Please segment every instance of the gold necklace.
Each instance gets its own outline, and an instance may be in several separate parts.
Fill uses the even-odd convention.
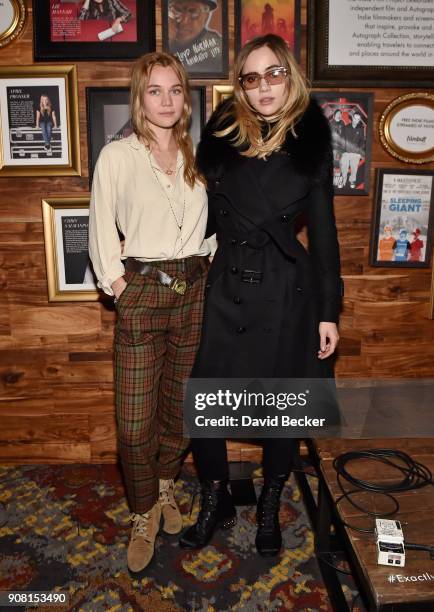
[[[147,152],[150,165],[155,178],[158,183],[161,190],[164,194],[169,204],[170,209],[179,231],[179,235],[181,246],[181,252],[182,258],[184,255],[183,249],[182,234],[182,230],[184,221],[186,200],[185,199],[185,180],[183,180],[183,204],[181,221],[179,222],[176,214],[174,210],[170,199],[159,179],[158,175],[152,163],[150,148],[146,147]],[[173,173],[172,169],[169,173]]]

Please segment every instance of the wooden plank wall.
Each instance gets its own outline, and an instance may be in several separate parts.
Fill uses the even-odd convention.
[[[88,192],[85,86],[124,86],[128,84],[130,64],[120,62],[77,62],[78,74],[82,177],[24,178],[0,178],[0,276],[2,303],[0,311],[0,461],[12,463],[51,462],[113,462],[116,458],[112,371],[112,346],[114,311],[99,303],[48,303],[41,208],[41,198],[55,195],[84,194]],[[345,302],[341,325],[341,345],[336,374],[342,377],[369,377],[434,376],[434,324],[428,317],[431,272],[427,269],[401,269],[371,268],[368,264],[370,228],[373,205],[373,188],[370,195],[362,197],[341,196],[336,198],[336,210],[346,290]],[[389,156],[380,145],[377,130],[380,113],[391,100],[406,91],[395,89],[376,89],[371,185],[375,184],[375,168],[380,167],[400,168],[401,164]],[[0,65],[33,64],[31,0],[27,0],[28,16],[24,32],[18,40],[0,51]],[[258,450],[243,443],[231,445],[231,459],[258,457]],[[306,43],[307,1],[302,1],[302,65],[306,63]],[[234,21],[233,0],[229,0],[230,12],[230,66],[234,57]],[[161,20],[159,0],[157,6],[157,40],[161,49]],[[209,116],[211,105],[211,82],[194,81],[207,86],[207,111]]]

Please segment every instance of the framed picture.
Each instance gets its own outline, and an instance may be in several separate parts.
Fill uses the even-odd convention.
[[[419,164],[428,163],[434,161],[434,95],[430,93],[410,93],[399,97],[392,101],[381,115],[379,129],[381,143],[390,155],[406,163]]]
[[[88,143],[89,167],[89,181],[91,185],[95,165],[101,150],[105,145],[115,140],[121,139],[130,135],[133,131],[130,119],[130,110],[129,105],[130,95],[130,91],[128,87],[111,88],[111,87],[86,88],[87,108]]]
[[[233,85],[214,85],[212,91],[212,110],[214,111],[221,102],[226,99],[232,96],[233,92]]]
[[[87,110],[89,171],[89,182],[91,186],[95,165],[101,150],[106,144],[129,136],[133,131],[130,116],[130,91],[128,87],[113,88],[109,87],[86,88]],[[192,115],[190,129],[190,134],[192,138],[194,147],[196,147],[200,139],[201,132],[205,123],[205,99],[206,87],[191,87]]]
[[[3,0],[0,4],[0,48],[8,44],[17,38],[23,29],[26,17],[26,8],[23,0]]]
[[[162,0],[163,49],[178,56],[191,77],[204,79],[219,78],[226,78],[228,74],[228,0],[199,0],[193,3],[189,3],[184,0]]]
[[[371,146],[373,119],[373,94],[356,92],[315,92],[313,95],[322,109],[329,122],[331,130],[333,147],[334,173],[333,183],[336,195],[365,195],[369,193]]]
[[[0,127],[1,135],[0,158],[0,176],[81,175],[76,66],[54,65],[56,66],[20,66],[0,67]]]
[[[270,0],[261,4],[254,0],[236,0],[235,9],[236,27],[235,31],[236,47],[238,51],[248,42],[255,37],[271,33],[281,36],[286,42],[298,61],[300,60],[301,18],[301,0]]]
[[[34,56],[36,61],[63,60],[130,60],[138,57],[144,53],[155,50],[155,2],[139,0],[33,0]]]
[[[101,294],[97,289],[96,279],[93,272],[88,251],[89,196],[43,199],[42,204],[48,289],[48,301],[97,301]]]
[[[429,267],[431,255],[432,228],[434,197],[434,171],[413,169],[404,170],[386,169],[377,169],[377,176],[375,215],[372,228],[370,264],[374,266],[391,267]]]
[[[354,86],[361,87],[434,87],[434,55],[432,48],[432,32],[434,25],[434,11],[428,5],[427,0],[414,0],[410,3],[382,0],[363,2],[363,6],[352,0],[309,0],[308,9],[308,76],[314,87]]]

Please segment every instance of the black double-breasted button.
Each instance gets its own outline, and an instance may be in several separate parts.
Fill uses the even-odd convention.
[[[289,216],[287,215],[282,215],[281,217],[281,221],[284,222],[288,222],[289,220]]]
[[[246,328],[244,326],[240,326],[236,329],[237,333],[241,334],[246,332]]]
[[[242,299],[238,296],[234,296],[233,299],[233,303],[237,305],[240,305],[242,303]]]
[[[263,330],[266,333],[270,333],[272,332],[272,328],[268,327],[264,327]]]
[[[303,290],[303,288],[299,286],[297,286],[296,289],[297,292],[302,292]]]
[[[224,217],[228,216],[229,212],[225,209],[220,209],[220,215]]]
[[[235,246],[237,245],[237,240],[235,239],[231,239],[230,241],[230,245]]]
[[[235,275],[236,274],[239,272],[238,268],[235,266],[234,266],[230,268],[230,272]]]

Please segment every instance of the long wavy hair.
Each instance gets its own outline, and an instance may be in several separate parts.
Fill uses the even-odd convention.
[[[241,154],[248,157],[256,157],[264,159],[283,146],[288,130],[296,137],[296,125],[306,110],[309,103],[309,92],[306,80],[299,66],[284,40],[278,36],[271,33],[252,40],[244,46],[239,54],[235,65],[233,86],[234,102],[234,108],[224,112],[219,120],[219,125],[225,124],[224,128],[218,129],[214,134],[219,137],[224,137],[235,131],[232,141],[233,145],[242,149]],[[286,101],[271,123],[269,132],[263,139],[261,128],[264,117],[252,107],[239,81],[245,63],[250,53],[264,46],[268,47],[276,56],[280,65],[286,68],[288,72],[286,80],[287,97]],[[227,126],[229,118],[232,119]]]
[[[202,180],[195,165],[192,141],[188,131],[191,114],[192,110],[189,85],[187,75],[181,62],[176,57],[164,52],[154,52],[143,55],[135,62],[132,69],[130,106],[132,125],[137,136],[149,146],[156,141],[154,134],[148,125],[143,104],[143,100],[153,66],[171,67],[179,78],[184,94],[184,105],[182,115],[173,128],[174,138],[183,156],[184,162],[184,178],[187,184],[192,188],[197,180]]]

